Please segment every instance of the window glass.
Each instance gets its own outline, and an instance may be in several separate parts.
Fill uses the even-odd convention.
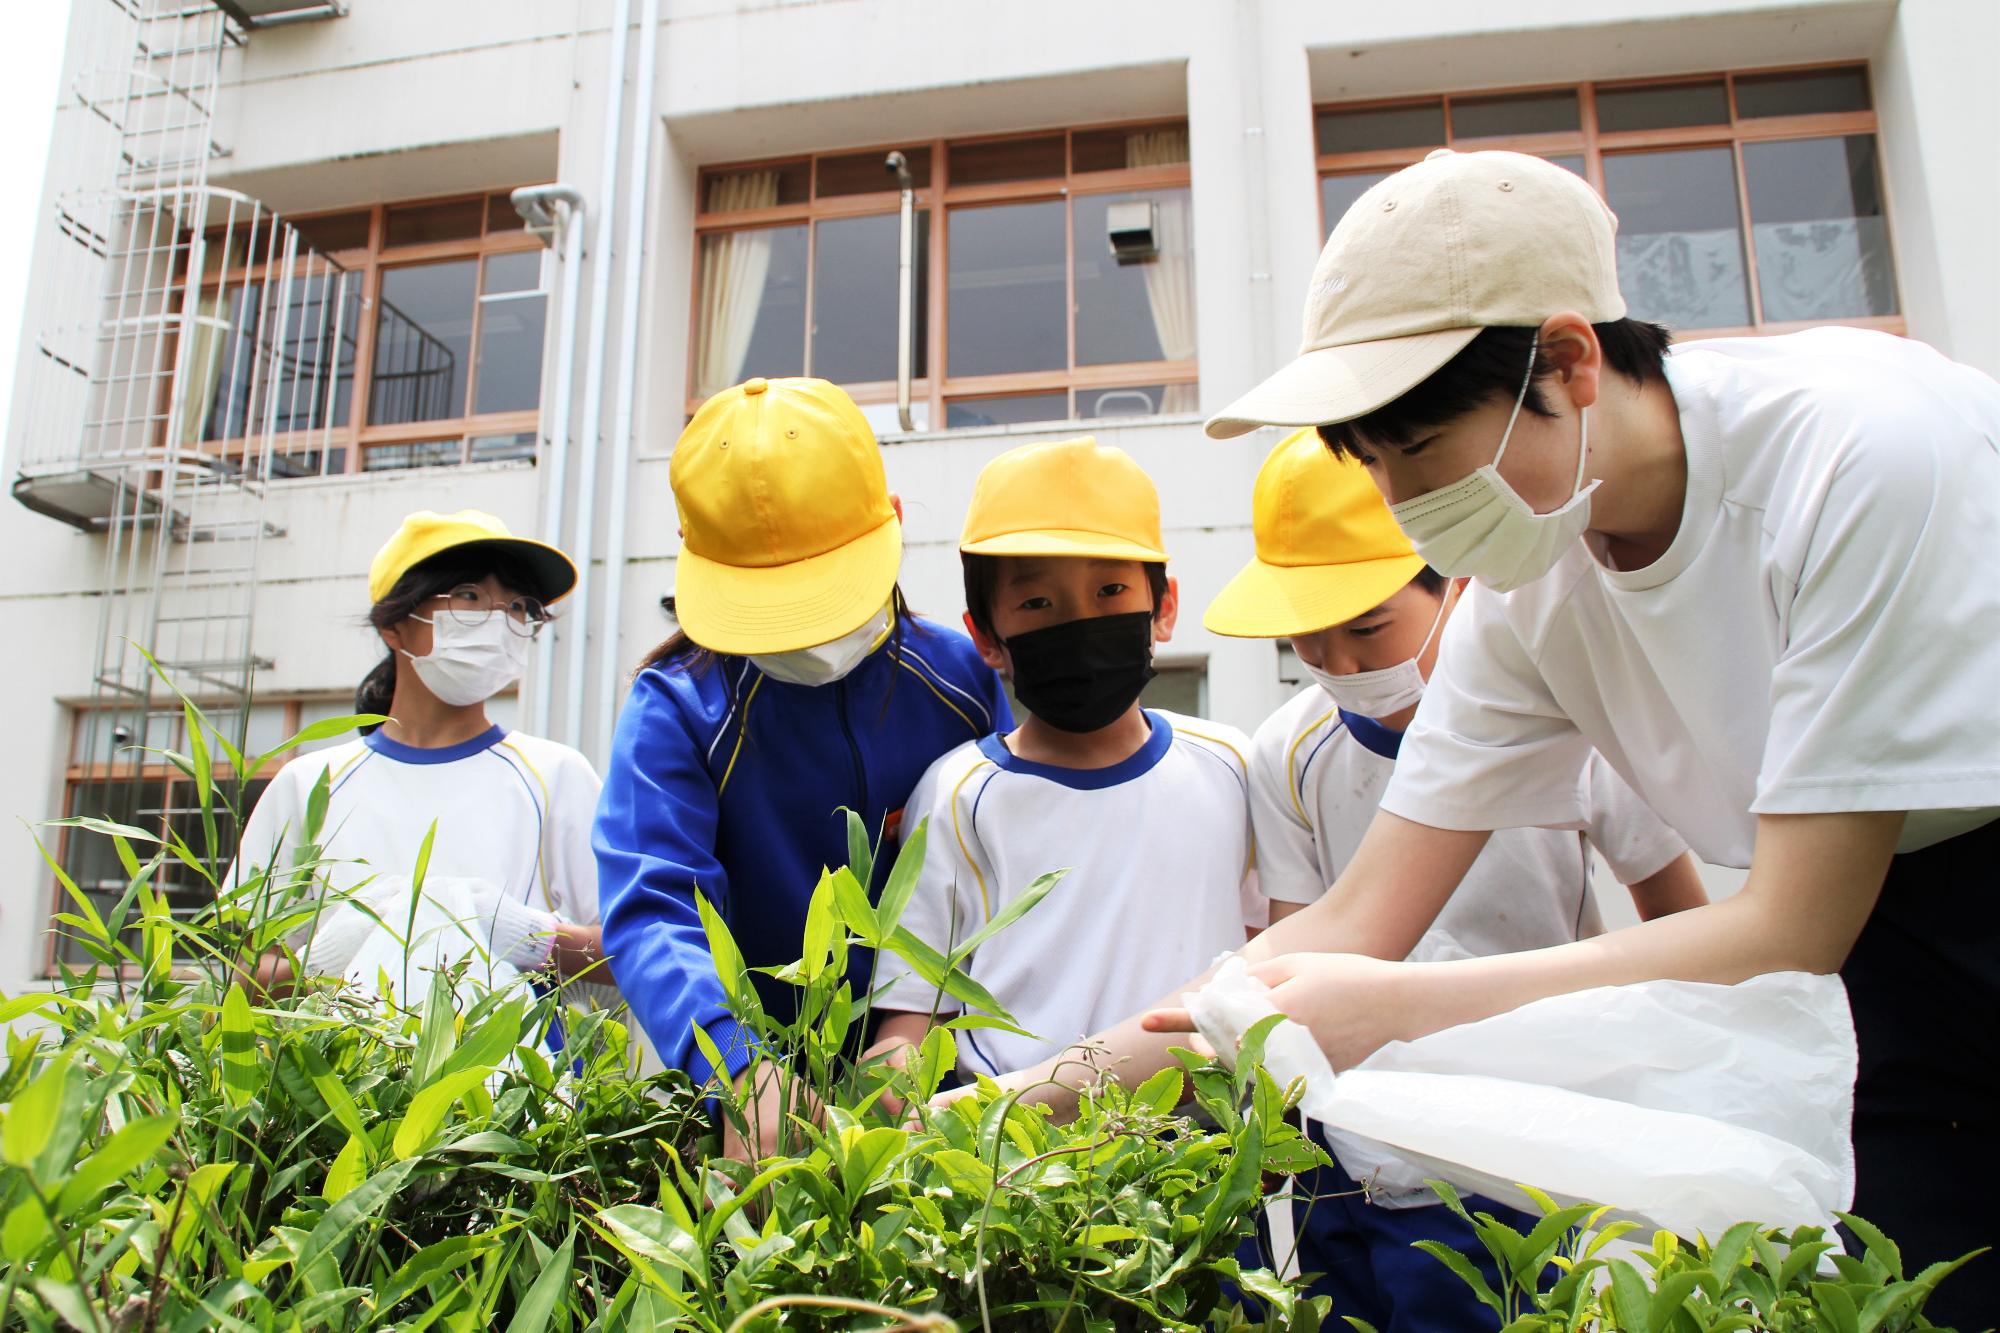
[[[457,439],[377,445],[365,450],[362,465],[364,471],[391,470],[428,466],[449,466],[459,464],[463,458],[463,442]]]
[[[815,194],[821,198],[899,190],[898,178],[884,165],[890,149],[885,148],[862,153],[823,157],[816,163]],[[925,189],[930,185],[931,150],[929,146],[902,148],[915,189]]]
[[[1765,321],[1776,322],[1892,315],[1898,310],[1873,134],[1746,144],[1743,149],[1759,289]]]
[[[949,264],[948,287],[949,373],[958,377],[1067,368],[1065,205],[1060,200],[1021,204],[953,209],[949,215]]]
[[[704,178],[702,192],[704,212],[734,211],[806,203],[810,195],[811,163],[803,160],[764,167],[707,174]]]
[[[470,442],[470,459],[473,463],[504,461],[535,458],[537,437],[533,430],[513,433],[473,437]]]
[[[292,224],[305,242],[321,253],[364,248],[370,243],[372,213],[366,210],[294,220]]]
[[[388,269],[382,275],[368,413],[370,425],[396,424],[458,417],[464,411],[479,261],[470,258]]]
[[[1077,365],[1093,365],[1194,358],[1196,346],[1189,190],[1180,188],[1132,193],[1078,196],[1073,203]],[[1114,209],[1125,214],[1131,205],[1148,206],[1156,254],[1150,258],[1122,264],[1112,253],[1107,228]]]
[[[1399,149],[1413,149],[1443,146],[1447,140],[1442,101],[1431,101],[1422,104],[1321,112],[1316,118],[1317,151],[1323,155]]]
[[[954,144],[949,147],[949,183],[953,186],[1060,177],[1066,174],[1065,139],[1061,134],[1042,137],[991,141],[969,144]]]
[[[1078,132],[1071,137],[1072,169],[1077,172],[1091,172],[1185,163],[1189,160],[1187,131],[1184,125],[1163,125],[1140,128],[1121,128]]]
[[[486,214],[486,202],[481,198],[388,209],[384,244],[390,247],[477,238],[481,235]]]
[[[1142,691],[1139,702],[1146,708],[1168,711],[1186,716],[1206,717],[1206,665],[1183,665],[1161,664],[1155,676]]]
[[[1322,214],[1325,228],[1328,235],[1361,195],[1392,173],[1386,172],[1366,172],[1323,177],[1320,183]]]
[[[1514,137],[1580,131],[1581,125],[1578,97],[1574,88],[1532,93],[1452,98],[1451,124],[1454,138]]]
[[[953,399],[947,402],[946,428],[951,429],[1008,425],[1065,420],[1069,415],[1067,393],[1057,392],[999,397]]]
[[[1866,69],[1862,67],[1737,76],[1735,80],[1737,114],[1744,119],[1783,116],[1868,111],[1871,106]]]
[[[485,295],[481,297],[478,365],[474,409],[475,414],[532,410],[539,405],[546,320],[546,295],[538,289],[542,264],[542,251],[492,255],[485,260]]]
[[[864,418],[879,438],[904,432],[895,402],[857,403]],[[920,397],[912,397],[911,410],[914,431],[923,432],[931,429],[929,402]]]
[[[528,224],[526,220],[512,203],[511,192],[503,192],[488,197],[486,212],[486,231],[489,235],[506,232],[525,230]]]
[[[1599,131],[1607,133],[1709,125],[1727,125],[1730,120],[1727,92],[1723,79],[1684,83],[1601,89],[1595,95]]]
[[[812,349],[813,375],[841,384],[888,381],[896,379],[900,214],[892,213],[862,217],[830,219],[816,223]],[[912,375],[921,379],[926,373],[928,285],[928,210],[915,211],[912,262]]]
[[[1606,196],[1619,221],[1615,248],[1620,285],[1632,316],[1684,330],[1744,327],[1751,321],[1733,154],[1728,147],[1718,147],[1604,156]]]
[[[1580,177],[1586,177],[1584,156],[1577,154],[1555,154],[1543,156],[1545,160],[1566,170]]]
[[[752,376],[780,377],[804,372],[805,286],[807,267],[807,233],[804,224],[706,235],[702,242],[699,315],[696,355],[696,394],[704,398]]]
[[[1196,385],[1183,383],[1170,385],[1157,384],[1076,390],[1076,417],[1083,420],[1128,417],[1141,417],[1169,413],[1193,412],[1196,408]]]

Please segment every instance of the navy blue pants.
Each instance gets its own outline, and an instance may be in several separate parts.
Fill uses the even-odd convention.
[[[1497,1293],[1501,1288],[1495,1264],[1470,1227],[1442,1204],[1395,1210],[1366,1202],[1360,1186],[1337,1165],[1298,1178],[1293,1190],[1301,1272],[1311,1279],[1310,1294],[1331,1296],[1333,1304],[1327,1328],[1341,1328],[1344,1315],[1365,1319],[1381,1333],[1493,1333],[1500,1321],[1455,1274],[1413,1243],[1424,1239],[1437,1240],[1467,1255]],[[1470,1213],[1486,1212],[1525,1235],[1538,1219],[1477,1195],[1462,1200]]]

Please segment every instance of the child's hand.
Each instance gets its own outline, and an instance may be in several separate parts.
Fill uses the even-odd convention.
[[[1284,955],[1250,965],[1249,972],[1272,989],[1272,1002],[1278,1010],[1309,1029],[1336,1070],[1350,1068],[1396,1037],[1397,1006],[1392,998],[1401,965],[1373,958],[1344,954],[1304,953]],[[1197,1032],[1196,1027],[1186,1008],[1161,1008],[1142,1016],[1141,1027],[1150,1032]]]

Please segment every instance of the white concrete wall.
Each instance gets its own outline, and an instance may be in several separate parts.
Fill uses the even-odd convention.
[[[1989,371],[2000,372],[2000,253],[1993,244],[2000,130],[2000,6],[1980,0],[1612,0],[1587,7],[1547,0],[1445,0],[1369,6],[1298,0],[1161,0],[1145,8],[1032,0],[997,6],[968,0],[665,0],[657,81],[644,93],[654,125],[633,467],[624,493],[598,487],[600,537],[613,504],[625,504],[631,538],[615,643],[592,652],[623,670],[668,629],[657,600],[670,589],[677,542],[666,465],[686,396],[696,171],[708,161],[1173,114],[1190,119],[1202,409],[1213,411],[1296,349],[1299,301],[1320,242],[1311,106],[1343,98],[1865,58],[1874,70],[1902,296],[1912,332]],[[606,97],[621,75],[606,68],[612,0],[351,0],[348,19],[259,33],[228,61],[216,136],[230,148],[215,177],[292,213],[558,178],[582,188],[596,212]],[[479,505],[527,531],[538,528],[547,471],[519,465],[282,483],[271,489],[270,514],[287,532],[267,545],[257,648],[276,663],[262,687],[287,694],[346,691],[374,657],[358,619],[370,554],[408,509]],[[68,706],[88,695],[99,542],[0,503],[0,543],[12,575],[0,592],[12,643],[3,678],[15,711],[14,762],[0,773],[0,812],[34,818],[56,812]],[[1199,611],[1248,553],[1249,482],[1270,438],[1215,445],[1192,418],[1103,427],[1100,436],[1129,448],[1157,478],[1186,611],[1168,659],[1207,661],[1213,713],[1251,727],[1281,696],[1271,645],[1214,639],[1199,630]],[[977,468],[1022,433],[983,431],[885,440],[886,462],[910,519],[905,583],[919,607],[953,617],[961,604],[953,540]],[[47,878],[26,835],[0,835],[0,991],[25,983],[48,899]],[[42,213],[66,181],[64,111]],[[22,364],[30,362],[49,294],[32,294]],[[19,413],[6,434],[12,463],[33,423]],[[549,404],[580,426],[581,403]]]

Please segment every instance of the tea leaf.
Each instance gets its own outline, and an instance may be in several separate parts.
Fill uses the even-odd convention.
[[[52,1060],[17,1093],[0,1124],[0,1153],[10,1165],[27,1168],[48,1144],[56,1128],[58,1112],[65,1097],[71,1075],[70,1055],[66,1051]]]
[[[435,1082],[420,1090],[412,1099],[408,1110],[392,1141],[393,1151],[398,1159],[412,1158],[426,1146],[452,1106],[493,1072],[490,1066],[474,1066],[440,1076]]]
[[[544,1265],[507,1326],[507,1333],[544,1333],[570,1279],[574,1265],[575,1231],[573,1227],[563,1245]]]
[[[1069,872],[1067,868],[1049,872],[1038,877],[1017,896],[1006,904],[954,951],[953,961],[974,955],[981,945],[1020,919],[1047,897],[1050,892]]]
[[[330,1257],[371,1217],[386,1205],[417,1165],[414,1161],[405,1160],[393,1163],[368,1178],[332,1205],[313,1227],[299,1247],[294,1269],[294,1283],[322,1259]]]
[[[171,1135],[179,1121],[178,1113],[146,1117],[129,1122],[96,1147],[80,1164],[75,1173],[64,1185],[58,1200],[58,1213],[69,1216],[91,1202],[106,1188],[150,1160]]]
[[[338,1202],[362,1182],[366,1175],[368,1163],[366,1145],[361,1138],[351,1135],[328,1168],[322,1191],[323,1197],[330,1203]]]
[[[926,853],[928,817],[920,821],[901,846],[874,913],[878,933],[870,939],[888,935],[896,929],[916,889]]]
[[[221,1009],[221,1074],[223,1091],[230,1105],[239,1109],[249,1104],[256,1094],[261,1081],[250,1005],[241,984],[231,984]]]

